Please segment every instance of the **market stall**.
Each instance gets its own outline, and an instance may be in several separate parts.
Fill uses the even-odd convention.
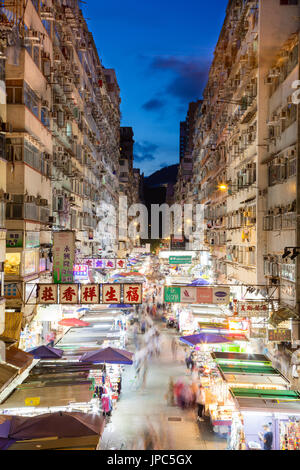
[[[230,430],[232,415],[235,408],[229,391],[230,387],[253,388],[280,390],[289,389],[290,385],[289,381],[277,370],[273,368],[271,363],[267,357],[263,355],[247,354],[216,352],[212,352],[211,357],[217,370],[210,378],[210,394],[211,402],[208,407],[210,418],[215,431],[220,433],[220,427],[222,427],[222,434],[227,434]]]
[[[286,390],[276,390],[233,388],[230,391],[236,406],[236,410],[233,414],[230,442],[229,446],[231,450],[250,450],[248,449],[263,450],[265,446],[263,442],[264,438],[270,446],[270,450],[300,450],[300,394],[298,391]],[[265,438],[266,432],[269,432],[269,440]]]

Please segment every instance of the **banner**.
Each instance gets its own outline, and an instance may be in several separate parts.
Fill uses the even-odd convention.
[[[192,264],[192,256],[170,256],[169,259],[169,265],[188,265]]]
[[[106,304],[120,304],[121,302],[121,285],[119,284],[105,284],[107,285],[103,285],[102,303]]]
[[[127,260],[125,259],[95,259],[90,258],[86,259],[83,259],[82,262],[83,265],[86,265],[91,268],[98,269],[126,269],[127,267]]]
[[[56,284],[64,284],[73,282],[73,268],[75,260],[75,232],[71,231],[64,232],[53,232],[53,282]]]
[[[197,288],[197,303],[200,304],[211,304],[213,301],[213,296],[212,289],[209,287],[200,287],[202,288]]]
[[[54,284],[39,284],[37,287],[37,293],[38,303],[43,304],[57,304],[58,302],[58,286]]]
[[[269,303],[264,301],[259,302],[251,301],[239,301],[238,304],[238,314],[241,315],[251,317],[257,317],[268,316],[269,308]]]
[[[180,287],[165,287],[164,290],[164,302],[167,303],[180,303],[181,292],[180,291]]]
[[[192,287],[184,287],[186,288],[181,288],[181,303],[197,303],[197,289]]]
[[[99,304],[100,302],[100,286],[97,284],[90,284],[92,285],[87,285],[81,286],[80,303],[83,304]]]
[[[60,304],[75,304],[75,305],[79,303],[78,300],[79,285],[77,284],[65,284],[60,286]]]
[[[127,304],[141,304],[142,302],[142,285],[140,284],[132,285],[128,284],[124,284],[124,303]]]
[[[291,330],[290,329],[286,329],[281,328],[277,329],[269,329],[268,332],[268,341],[277,342],[291,342],[292,340]]]
[[[72,284],[63,284],[59,285],[55,284],[38,284],[30,283],[30,286],[37,285],[37,292],[36,296],[37,300],[37,304],[45,304],[49,305],[54,304],[69,304],[73,305],[88,304],[142,304],[142,284]],[[101,297],[101,288],[102,290],[102,300]]]
[[[214,304],[229,304],[230,298],[229,300],[230,294],[230,288],[220,288],[216,287],[218,288],[213,288],[212,297],[213,295],[212,302]]]
[[[88,265],[74,265],[73,270],[73,278],[75,282],[79,282],[85,280],[89,280],[89,269]]]
[[[229,304],[230,288],[216,287],[184,287],[166,286],[164,289],[164,301],[167,303],[177,303],[200,304]]]
[[[8,230],[6,234],[6,247],[9,248],[22,248],[23,246],[23,231],[14,231]]]

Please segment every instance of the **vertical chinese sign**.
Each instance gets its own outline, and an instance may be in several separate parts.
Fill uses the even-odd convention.
[[[64,232],[53,232],[53,283],[58,284],[73,283],[73,268],[75,260],[75,232],[71,231]]]

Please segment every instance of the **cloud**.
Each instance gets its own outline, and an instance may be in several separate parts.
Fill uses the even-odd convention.
[[[150,65],[151,71],[159,71],[172,73],[173,77],[167,85],[165,89],[165,94],[176,98],[185,103],[188,101],[199,99],[202,95],[203,90],[207,81],[210,65],[210,60],[205,58],[180,58],[172,56],[170,57],[158,57],[154,58]]]
[[[158,149],[158,145],[151,143],[147,141],[140,142],[142,143],[136,142],[134,145],[134,159],[136,162],[151,161],[155,160],[155,153]]]
[[[162,100],[155,98],[153,98],[142,105],[142,108],[147,111],[159,110],[165,106],[165,102]]]

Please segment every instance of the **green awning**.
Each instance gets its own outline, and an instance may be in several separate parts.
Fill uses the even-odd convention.
[[[225,364],[218,364],[218,366],[223,373],[240,374],[262,374],[275,375],[279,374],[279,372],[271,366],[266,365],[258,366],[243,365]]]
[[[219,352],[215,351],[211,353],[212,358],[217,362],[226,361],[247,361],[259,362],[263,363],[270,362],[268,358],[264,355],[260,354],[249,354],[225,352]]]
[[[233,387],[229,389],[235,398],[260,398],[274,400],[291,400],[295,401],[295,400],[300,402],[300,393],[296,391],[290,390],[273,390],[263,389],[241,388],[235,388]]]

